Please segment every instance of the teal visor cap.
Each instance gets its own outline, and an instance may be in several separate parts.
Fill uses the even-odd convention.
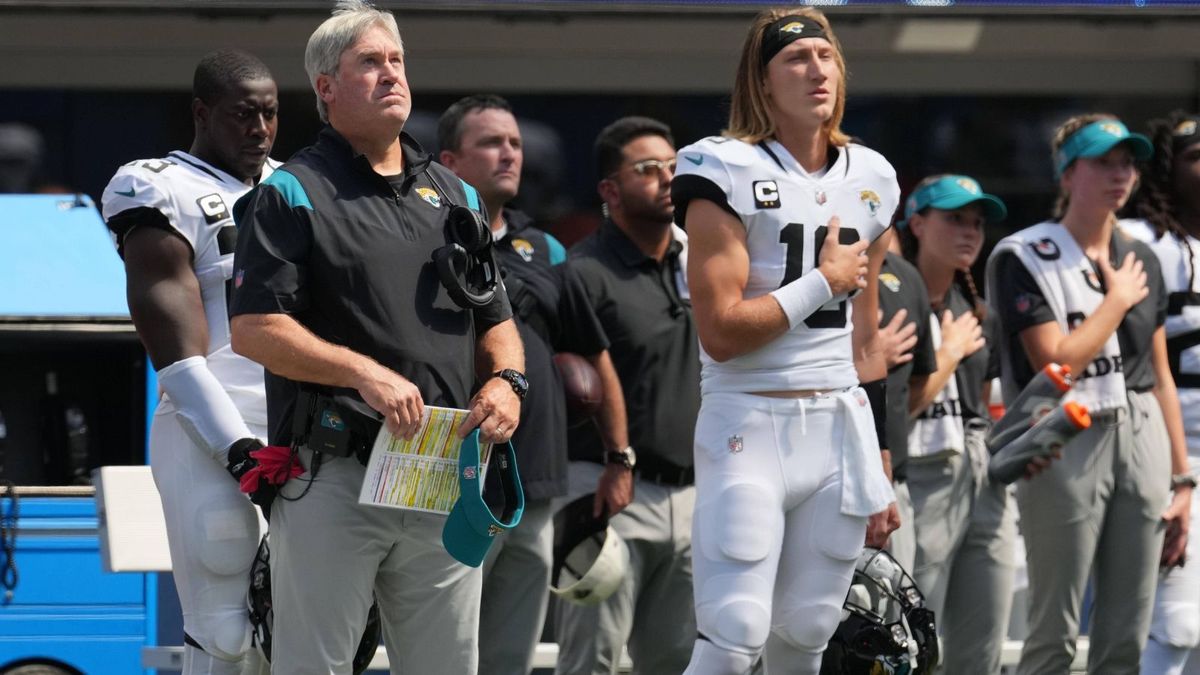
[[[1092,123],[1078,130],[1066,139],[1056,154],[1056,172],[1059,177],[1077,158],[1095,158],[1103,155],[1120,143],[1127,143],[1135,159],[1142,161],[1150,159],[1154,154],[1152,142],[1142,134],[1130,133],[1124,124],[1118,120],[1104,119]]]
[[[524,498],[514,450],[511,443],[497,444],[492,448],[496,455],[492,470],[499,470],[504,501],[499,518],[484,500],[481,480],[483,468],[480,464],[479,432],[477,428],[468,435],[461,445],[458,468],[460,496],[448,516],[442,532],[443,545],[451,556],[469,567],[480,567],[496,535],[518,525],[524,509]]]
[[[982,208],[987,222],[992,223],[1003,221],[1007,216],[1007,209],[1003,201],[997,197],[983,192],[978,182],[968,176],[958,175],[946,175],[935,181],[917,188],[909,197],[905,205],[904,219],[897,224],[901,227],[906,227],[911,216],[929,207],[945,210],[954,210],[978,201]]]

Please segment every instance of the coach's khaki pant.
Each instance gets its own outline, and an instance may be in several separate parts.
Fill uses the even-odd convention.
[[[539,641],[545,619],[553,549],[553,527],[551,501],[545,500],[526,500],[521,521],[517,527],[496,537],[483,564],[483,586],[479,625],[479,672],[489,675],[528,675],[531,670],[534,652]]]
[[[1017,495],[1027,550],[1030,608],[1030,636],[1024,643],[1018,675],[1058,675],[1068,672],[1078,634],[1080,607],[1090,571],[1093,575],[1095,588],[1090,627],[1088,672],[1094,674],[1138,673],[1141,652],[1146,645],[1163,536],[1160,517],[1169,500],[1170,446],[1160,408],[1152,393],[1129,393],[1129,405],[1117,411],[1092,415],[1092,426],[1062,449],[1062,458],[1035,479],[1019,482]]]
[[[300,496],[308,484],[309,472],[287,483],[282,493],[296,501],[277,498],[271,507],[271,566],[274,618],[271,672],[275,675],[349,675],[373,595],[378,601],[392,675],[474,675],[477,671],[477,639],[481,572],[455,561],[440,543],[444,516],[387,508],[361,506],[356,502],[365,469],[356,459],[324,456],[308,493]],[[311,453],[302,451],[301,460],[309,468]]]
[[[983,443],[987,427],[972,419],[965,433],[965,453],[942,460],[908,462],[908,483],[915,515],[916,552],[913,576],[935,615],[943,645],[940,672],[947,674],[1000,674],[1002,651],[1012,603],[1016,517],[1005,486],[989,484],[986,474],[987,451]]]
[[[636,673],[644,675],[676,675],[687,667],[697,634],[693,602],[691,537],[695,487],[667,487],[636,480],[634,501],[609,522],[630,549],[629,574],[611,598],[597,606],[583,607],[561,601],[556,604],[555,635],[560,651],[555,675],[604,675],[616,673],[622,648],[627,642]],[[569,489],[572,497],[594,491],[604,467],[591,462],[572,462],[569,471]]]

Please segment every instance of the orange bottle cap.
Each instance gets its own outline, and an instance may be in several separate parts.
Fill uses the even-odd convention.
[[[1064,404],[1063,408],[1068,420],[1079,429],[1086,429],[1090,427],[1091,423],[1091,419],[1087,407],[1077,402],[1071,401]]]
[[[1069,366],[1050,363],[1045,366],[1044,371],[1056,387],[1062,392],[1068,391],[1071,387],[1071,370]]]

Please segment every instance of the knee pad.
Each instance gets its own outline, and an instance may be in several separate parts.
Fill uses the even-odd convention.
[[[1159,608],[1162,616],[1156,616],[1151,628],[1151,637],[1161,644],[1190,649],[1200,644],[1200,616],[1195,605],[1191,603],[1173,602],[1167,600],[1162,602]]]
[[[820,653],[833,635],[842,619],[842,605],[829,603],[806,603],[789,608],[776,608],[776,615],[778,620],[774,628],[775,635],[797,650],[812,653]]]
[[[216,659],[238,663],[251,648],[251,632],[247,612],[226,612],[221,614],[213,614],[203,617],[191,617],[184,630],[204,652]]]
[[[184,646],[184,655],[182,669],[182,675],[242,675],[243,665],[243,660],[231,661],[218,658],[193,645],[189,644]]]
[[[700,590],[696,606],[698,630],[710,642],[727,651],[740,652],[757,656],[761,651],[770,632],[771,614],[769,603],[771,589],[767,581],[758,575],[745,573],[732,573],[710,577]]]
[[[684,675],[749,675],[760,658],[760,653],[748,653],[727,649],[701,636],[695,643],[690,663]]]

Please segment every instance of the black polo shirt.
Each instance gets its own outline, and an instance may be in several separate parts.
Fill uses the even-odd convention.
[[[441,285],[431,253],[448,242],[443,223],[451,203],[480,209],[477,194],[448,170],[430,161],[411,138],[403,134],[404,172],[391,178],[380,175],[331,126],[324,127],[315,144],[304,149],[234,205],[238,232],[231,315],[286,313],[321,339],[370,357],[415,383],[427,405],[466,407],[475,383],[474,363],[476,334],[512,316],[503,290],[488,307],[470,311],[457,307]],[[266,384],[272,444],[289,444],[291,437],[291,417],[299,384],[267,372]],[[356,390],[338,389],[331,392],[344,403],[365,409]]]
[[[983,400],[983,385],[999,375],[999,356],[1000,334],[999,323],[994,312],[989,312],[982,321],[982,333],[985,340],[984,346],[961,361],[955,371],[961,415],[965,421],[974,418],[991,420],[987,402]],[[947,293],[944,308],[950,310],[955,318],[974,311],[974,304],[957,283],[951,286]],[[940,320],[942,310],[936,310]]]
[[[1152,360],[1152,335],[1165,321],[1168,299],[1157,257],[1146,245],[1115,231],[1110,243],[1110,263],[1117,268],[1128,252],[1133,252],[1144,266],[1150,293],[1147,298],[1130,309],[1118,327],[1117,332],[1122,359],[1122,367],[1127,390],[1142,392],[1152,390],[1156,381]],[[992,301],[998,313],[1006,352],[1012,359],[1013,372],[1017,386],[1023,388],[1032,378],[1034,373],[1020,339],[1020,332],[1027,328],[1056,320],[1033,276],[1013,252],[1000,253],[994,262],[996,278],[1002,282]],[[1095,271],[1103,289],[1103,276],[1097,267]]]
[[[898,480],[905,479],[905,467],[908,456],[908,437],[910,426],[908,411],[908,401],[911,377],[928,375],[936,371],[936,350],[933,346],[929,319],[930,303],[923,280],[917,269],[901,257],[890,252],[886,256],[879,274],[879,302],[883,317],[880,326],[888,324],[901,308],[908,311],[903,327],[915,323],[917,341],[912,350],[913,359],[889,369],[887,380],[887,410],[886,437],[891,456],[894,477]]]
[[[694,429],[700,403],[699,376],[699,345],[690,302],[683,297],[679,284],[683,274],[679,258],[683,245],[673,240],[662,263],[646,255],[614,224],[607,220],[598,230],[571,249],[571,265],[582,281],[589,300],[609,343],[609,351],[623,388],[631,444],[638,454],[638,465],[647,470],[663,462],[675,467],[692,467]],[[602,462],[603,445],[597,431],[584,425],[571,433],[570,458]]]
[[[593,312],[586,309],[587,298],[578,280],[566,272],[566,249],[552,236],[533,226],[529,217],[519,211],[504,209],[505,230],[496,237],[496,248],[517,327],[525,346],[526,374],[531,387],[521,409],[521,422],[513,437],[513,444],[518,454],[522,482],[527,498],[542,499],[567,494],[567,421],[562,379],[553,362],[553,353],[567,351],[587,356],[607,349],[607,342]]]

